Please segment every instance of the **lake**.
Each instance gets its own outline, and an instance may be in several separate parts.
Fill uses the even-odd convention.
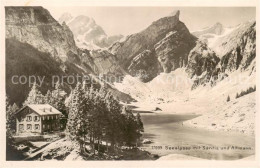
[[[159,114],[155,113],[143,114],[142,112],[141,116],[144,126],[145,131],[142,139],[147,139],[152,140],[153,143],[149,144],[145,144],[141,147],[153,154],[157,154],[160,156],[171,154],[183,154],[187,155],[201,158],[205,159],[222,160],[232,160],[239,159],[255,154],[255,140],[254,136],[250,136],[243,134],[226,132],[214,131],[210,131],[202,129],[196,128],[191,128],[186,126],[182,124],[182,122],[197,117],[196,115],[187,115],[165,114]]]

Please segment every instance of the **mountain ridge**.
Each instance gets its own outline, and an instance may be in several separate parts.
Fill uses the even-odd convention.
[[[97,49],[91,50],[78,48],[74,40],[74,36],[68,25],[64,21],[61,25],[54,19],[47,10],[41,7],[6,7],[6,40],[14,39],[23,43],[27,43],[41,52],[48,54],[59,64],[55,67],[65,73],[72,68],[78,69],[74,72],[86,73],[92,75],[100,75],[104,77],[124,77],[129,74],[134,77],[145,83],[151,81],[162,73],[168,74],[180,68],[184,68],[189,78],[196,79],[191,89],[196,89],[196,87],[207,84],[210,79],[214,78],[218,79],[218,75],[228,76],[230,70],[232,72],[240,68],[242,70],[248,68],[254,62],[256,53],[255,50],[255,23],[243,25],[233,33],[231,32],[224,41],[233,45],[227,47],[228,51],[221,57],[205,42],[191,34],[185,24],[179,20],[180,11],[176,11],[173,15],[161,18],[155,21],[145,29],[140,32],[128,36],[123,40],[114,43],[107,49]],[[217,29],[216,33],[220,33],[219,27],[223,28],[220,24],[216,24]],[[64,19],[71,20],[71,18],[68,14]],[[10,66],[15,67],[17,63],[13,64],[10,61]],[[115,81],[105,81],[111,84]],[[91,19],[84,17],[83,18],[91,21]],[[7,52],[7,60],[10,58]],[[212,86],[216,83],[214,80]],[[8,52],[11,52],[9,47]]]

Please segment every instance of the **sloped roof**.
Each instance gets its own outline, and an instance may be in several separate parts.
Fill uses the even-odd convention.
[[[42,116],[43,115],[62,115],[62,113],[55,108],[48,104],[32,104],[28,105],[23,108],[16,113],[18,113],[24,109],[26,107],[28,107],[35,111],[36,113]]]

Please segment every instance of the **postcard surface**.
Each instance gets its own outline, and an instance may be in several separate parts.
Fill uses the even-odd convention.
[[[1,74],[2,122],[1,138],[2,160],[4,167],[53,166],[64,166],[75,167],[81,164],[94,166],[145,167],[151,165],[160,167],[177,165],[182,166],[210,165],[213,160],[216,165],[243,166],[259,166],[257,135],[258,108],[257,95],[257,44],[257,1],[238,4],[226,1],[220,3],[199,1],[195,5],[190,2],[184,3],[177,1],[159,3],[155,1],[149,5],[145,1],[138,2],[72,1],[64,2],[56,1],[1,2],[2,35],[1,42],[2,53],[1,60],[4,70]],[[48,161],[65,161],[57,163]]]

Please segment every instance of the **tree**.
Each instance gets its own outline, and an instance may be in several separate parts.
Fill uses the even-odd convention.
[[[15,114],[19,108],[15,103],[11,106],[10,104],[7,108],[6,114],[7,128],[8,130],[9,128],[12,134],[14,133],[16,129],[16,125]]]
[[[32,87],[30,92],[29,92],[28,96],[23,105],[24,106],[30,104],[43,104],[45,100],[44,96],[42,94],[39,90],[37,85],[36,82],[35,82]]]
[[[49,89],[44,97],[44,103],[52,105],[53,104],[53,100],[52,93]]]
[[[228,103],[230,100],[230,98],[228,94],[227,101]]]
[[[131,110],[126,110],[126,108],[122,108],[118,100],[109,92],[108,93],[104,87],[95,90],[93,86],[89,88],[83,83],[82,85],[78,83],[71,93],[68,103],[69,111],[67,127],[67,131],[72,140],[76,140],[80,145],[80,151],[85,154],[85,143],[88,139],[90,143],[95,155],[96,146],[99,153],[103,141],[109,142],[111,148],[113,152],[116,147],[125,144],[131,146],[137,142],[141,135],[141,132],[143,132],[143,124],[139,113],[135,118]],[[107,149],[108,151],[108,144]]]
[[[85,139],[88,132],[88,124],[86,118],[85,112],[84,110],[86,109],[84,101],[85,100],[84,96],[84,92],[83,92],[81,83],[77,83],[76,87],[75,88],[72,93],[71,97],[71,101],[69,104],[69,112],[67,126],[67,132],[69,132],[72,140],[76,140],[80,145],[80,150],[83,154],[85,151]]]
[[[20,152],[16,150],[15,145],[14,139],[13,136],[15,132],[16,125],[15,114],[18,109],[18,107],[15,103],[12,105],[10,105],[9,100],[10,99],[6,98],[6,159],[9,160],[14,158],[18,159],[17,158],[23,157],[22,156]]]
[[[131,146],[136,143],[140,136],[139,135],[138,129],[139,131],[138,125],[136,119],[131,110],[129,110],[126,108],[122,109],[124,110],[124,123],[125,121],[124,138],[125,138],[124,140],[127,146]]]
[[[239,94],[237,93],[235,98],[237,98],[235,99],[239,98]]]
[[[144,132],[143,121],[142,123],[141,117],[139,111],[136,116],[137,128],[138,126],[138,132],[141,132],[139,133]]]

